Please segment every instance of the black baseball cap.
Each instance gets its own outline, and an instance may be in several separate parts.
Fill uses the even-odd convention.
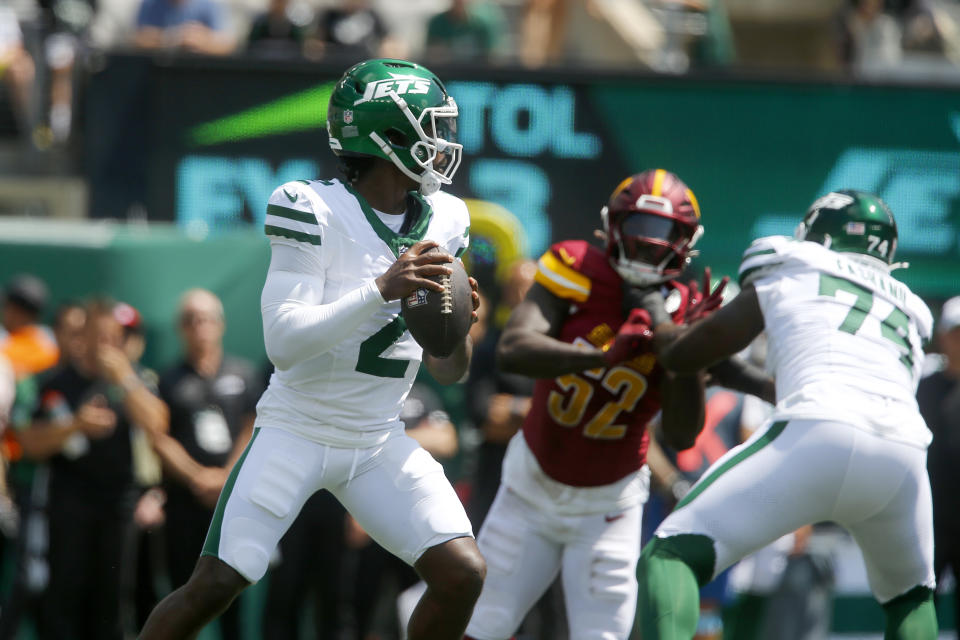
[[[48,289],[44,282],[39,278],[30,274],[18,274],[9,280],[3,292],[4,300],[17,305],[38,315],[43,310],[47,303],[48,297]]]

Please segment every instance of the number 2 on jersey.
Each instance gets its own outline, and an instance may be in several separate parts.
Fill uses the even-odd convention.
[[[380,377],[395,378],[404,378],[410,361],[403,359],[382,358],[381,354],[400,339],[406,330],[406,324],[402,316],[398,316],[392,321],[363,341],[360,346],[358,359],[355,370],[359,372]]]
[[[851,308],[838,329],[851,334],[855,334],[859,331],[870,312],[873,305],[873,292],[852,281],[827,274],[821,272],[820,277],[819,295],[836,296],[837,292],[842,291],[853,294],[856,298]],[[901,309],[894,307],[890,314],[881,321],[881,336],[897,345],[902,351],[900,360],[908,369],[912,370],[913,366],[912,348],[908,340],[909,318]]]
[[[627,432],[627,424],[613,424],[620,413],[632,411],[647,389],[647,380],[634,370],[621,366],[615,366],[604,375],[600,383],[611,394],[620,394],[617,399],[604,404],[584,427],[583,433],[587,437],[598,439],[622,439]],[[573,427],[580,423],[594,394],[593,383],[576,374],[568,374],[555,379],[558,386],[565,391],[572,391],[568,397],[554,390],[549,395],[547,401],[548,413],[555,422],[564,426]],[[593,378],[592,372],[584,372]]]

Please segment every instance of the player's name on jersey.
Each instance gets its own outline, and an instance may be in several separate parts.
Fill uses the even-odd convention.
[[[907,289],[904,285],[890,276],[881,272],[875,268],[864,265],[843,256],[837,256],[837,267],[843,273],[847,273],[871,284],[877,289],[881,290],[902,303],[906,303],[907,295]]]

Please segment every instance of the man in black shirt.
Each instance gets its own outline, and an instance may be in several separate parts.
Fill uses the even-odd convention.
[[[178,320],[184,349],[184,360],[162,375],[159,382],[160,395],[170,409],[170,432],[156,439],[154,445],[164,465],[164,488],[166,492],[166,553],[170,582],[176,586],[187,581],[199,556],[219,495],[230,469],[243,450],[252,432],[256,403],[263,389],[248,362],[224,355],[222,343],[225,325],[222,303],[212,292],[194,288],[181,297]],[[223,638],[239,638],[238,609],[236,603],[219,619]]]
[[[944,357],[944,368],[922,379],[918,385],[917,398],[920,410],[934,437],[928,451],[928,468],[933,500],[934,530],[934,567],[938,585],[947,567],[952,568],[954,576],[960,576],[960,512],[957,508],[957,497],[960,493],[960,427],[960,296],[951,299],[944,303],[937,329],[937,338]],[[960,586],[956,590],[956,610],[960,612]]]
[[[26,458],[50,461],[49,516],[50,537],[49,546],[50,579],[46,597],[44,638],[106,640],[122,638],[119,609],[119,568],[122,556],[124,535],[131,520],[134,493],[130,431],[135,425],[154,435],[166,430],[166,407],[145,384],[121,349],[123,333],[112,303],[98,300],[87,307],[86,347],[83,359],[68,363],[41,386],[39,404],[32,424],[18,436]]]

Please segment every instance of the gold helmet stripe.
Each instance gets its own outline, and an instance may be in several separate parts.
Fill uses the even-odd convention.
[[[651,195],[658,197],[662,197],[662,188],[667,172],[663,169],[657,169],[655,172],[653,185],[651,191]]]
[[[689,188],[685,191],[688,199],[692,205],[697,218],[700,219],[701,215],[699,205],[697,200],[692,191]]]

